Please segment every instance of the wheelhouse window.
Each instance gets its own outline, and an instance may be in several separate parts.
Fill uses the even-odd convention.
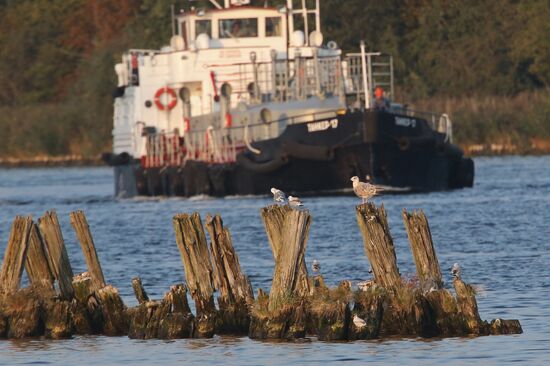
[[[212,24],[211,20],[208,20],[204,19],[202,20],[196,20],[195,23],[195,37],[203,33],[207,34],[211,39],[212,35]]]
[[[282,34],[282,26],[281,17],[267,17],[265,20],[265,33],[266,37],[280,37]]]
[[[219,26],[220,38],[233,38],[254,37],[258,36],[258,18],[244,18],[242,19],[224,19],[219,21]]]

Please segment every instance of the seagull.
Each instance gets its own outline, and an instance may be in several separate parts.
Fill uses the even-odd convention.
[[[271,188],[271,192],[273,195],[274,202],[285,203],[286,199],[286,196],[284,192],[280,190],[275,188]]]
[[[353,320],[354,325],[360,330],[367,325],[365,321],[366,320],[364,320],[356,315],[354,315]]]
[[[318,273],[320,271],[321,267],[320,263],[316,260],[313,260],[312,267],[313,273]]]
[[[461,268],[459,264],[458,263],[454,263],[451,269],[451,273],[452,275],[455,279],[460,279],[461,273]]]
[[[356,195],[362,199],[362,203],[367,203],[368,199],[374,196],[378,193],[379,189],[374,185],[367,182],[361,182],[357,176],[355,176],[350,179],[353,183],[353,189]]]
[[[290,206],[303,206],[303,204],[301,200],[297,197],[291,196],[289,194],[288,199]]]

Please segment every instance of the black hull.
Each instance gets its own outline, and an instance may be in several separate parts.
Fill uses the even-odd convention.
[[[262,151],[258,156],[248,151],[238,155],[236,164],[209,164],[198,161],[187,161],[184,167],[142,168],[138,163],[115,166],[117,195],[162,195],[189,196],[204,194],[213,196],[267,194],[273,186],[289,193],[304,194],[333,193],[351,188],[350,177],[357,175],[363,180],[368,174],[376,184],[416,191],[436,191],[473,186],[474,171],[473,160],[463,157],[462,151],[456,146],[445,141],[445,136],[429,128],[426,120],[383,112],[371,111],[367,113],[348,113],[337,118],[288,126],[281,136],[276,139],[254,142],[253,147]]]

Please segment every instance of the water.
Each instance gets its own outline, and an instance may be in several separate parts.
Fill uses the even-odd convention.
[[[206,340],[144,341],[118,337],[89,336],[63,340],[0,340],[0,364],[193,364],[216,363],[245,365],[260,364],[319,364],[325,362],[345,362],[355,364],[468,364],[475,362],[490,365],[509,363],[542,364],[550,362],[550,270],[550,156],[542,157],[477,158],[475,188],[448,192],[377,197],[374,202],[385,204],[396,247],[399,268],[403,274],[414,274],[414,266],[401,219],[401,210],[422,208],[428,217],[439,261],[449,283],[448,270],[455,261],[462,265],[465,281],[483,286],[486,290],[477,298],[481,317],[488,320],[498,317],[519,319],[525,332],[520,335],[435,339],[398,339],[341,343],[310,342],[282,343],[253,341],[247,338],[221,337]],[[126,304],[133,307],[136,303],[131,288],[131,278],[139,275],[152,298],[161,298],[170,285],[183,281],[184,274],[171,223],[172,215],[183,212],[220,213],[229,228],[244,271],[250,278],[254,288],[269,289],[273,268],[273,261],[258,210],[271,201],[267,197],[191,198],[116,200],[112,198],[112,171],[107,168],[0,169],[0,253],[4,252],[11,223],[15,215],[41,216],[46,210],[57,209],[74,273],[86,270],[84,260],[69,222],[68,212],[83,208],[90,224],[106,279],[119,289]],[[311,197],[304,202],[314,218],[306,258],[309,267],[314,258],[321,262],[323,273],[330,285],[344,279],[360,280],[369,278],[369,266],[355,219],[354,205],[359,201],[354,197]]]

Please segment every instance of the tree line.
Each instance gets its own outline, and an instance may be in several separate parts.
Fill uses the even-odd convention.
[[[171,33],[171,5],[177,10],[208,6],[209,1],[157,0],[0,0],[0,141],[0,155],[68,154],[75,153],[90,156],[110,149],[110,133],[112,126],[112,90],[117,84],[113,67],[127,48],[157,48],[168,43]],[[359,41],[364,38],[369,50],[393,54],[399,99],[411,101],[447,98],[453,100],[467,98],[515,98],[526,93],[538,93],[538,101],[548,107],[546,95],[550,82],[550,6],[547,0],[320,0],[324,40],[334,40],[346,51],[357,51]],[[253,6],[285,4],[282,0],[251,0]],[[550,136],[548,122],[543,122],[542,127],[531,132]],[[477,136],[462,136],[467,140]]]

